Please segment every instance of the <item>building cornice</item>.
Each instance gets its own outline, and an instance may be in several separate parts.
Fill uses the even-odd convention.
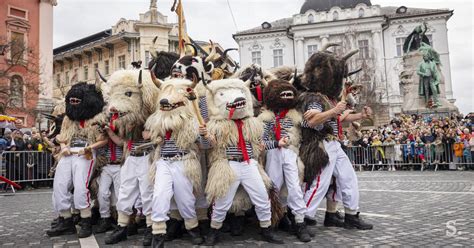
[[[258,38],[268,38],[277,37],[286,36],[287,30],[285,29],[281,29],[283,30],[278,30],[262,32],[251,33],[241,34],[234,34],[233,37],[235,41],[248,40],[252,40]]]
[[[416,21],[425,21],[430,20],[443,19],[447,20],[453,15],[453,11],[449,9],[449,11],[438,13],[429,13],[416,15],[412,15],[404,17],[400,17],[390,18],[387,20],[392,24],[397,24],[410,23]]]

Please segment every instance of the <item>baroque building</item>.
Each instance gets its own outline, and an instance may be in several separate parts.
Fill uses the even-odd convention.
[[[302,6],[300,12],[290,17],[263,23],[259,26],[251,29],[239,32],[233,35],[240,48],[240,61],[242,65],[257,63],[266,68],[278,67],[284,65],[295,65],[301,73],[305,63],[312,54],[327,43],[340,43],[339,47],[330,48],[339,55],[354,49],[359,49],[360,53],[352,58],[350,64],[351,69],[363,68],[362,72],[358,74],[356,80],[363,84],[365,89],[371,91],[370,99],[361,99],[367,103],[378,104],[381,110],[377,115],[377,123],[386,123],[389,119],[403,112],[402,106],[404,93],[399,77],[403,69],[403,44],[406,37],[421,23],[426,22],[428,27],[427,35],[432,45],[440,54],[444,79],[444,83],[441,87],[448,101],[454,103],[452,88],[448,43],[447,22],[453,14],[453,10],[445,9],[424,9],[401,6],[397,7],[372,5],[370,0],[306,0]]]

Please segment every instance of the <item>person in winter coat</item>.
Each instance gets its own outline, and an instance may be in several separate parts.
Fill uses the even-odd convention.
[[[389,162],[388,169],[390,171],[395,171],[395,149],[394,147],[396,143],[392,138],[391,136],[388,136],[386,140],[382,143],[385,147],[385,156]]]

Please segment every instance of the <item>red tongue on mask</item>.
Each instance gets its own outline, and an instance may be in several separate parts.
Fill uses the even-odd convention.
[[[229,110],[229,114],[228,119],[231,120],[235,111],[236,108],[232,108]]]
[[[114,131],[115,131],[114,121],[117,120],[119,115],[117,114],[119,113],[114,113],[111,118],[110,122],[110,126],[109,124],[111,130]]]
[[[262,93],[261,86],[259,85],[256,86],[257,99],[260,103],[262,100]]]

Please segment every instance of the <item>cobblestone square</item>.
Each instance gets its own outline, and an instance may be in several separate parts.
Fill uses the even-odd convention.
[[[286,244],[280,246],[262,242],[256,228],[247,228],[244,236],[234,237],[224,233],[218,247],[311,247],[358,246],[362,247],[373,246],[397,246],[412,247],[431,246],[435,247],[450,246],[461,246],[472,247],[474,243],[474,172],[464,171],[415,172],[411,171],[395,172],[358,172],[361,201],[361,210],[365,219],[374,224],[374,230],[368,231],[349,230],[338,228],[326,228],[322,226],[324,210],[318,212],[318,225],[312,228],[316,235],[311,243],[303,244],[294,237],[282,232],[277,233],[285,237]],[[81,247],[107,247],[104,242],[104,234],[96,235],[85,240],[80,240],[74,235],[49,238],[45,233],[53,217],[50,189],[23,191],[14,195],[2,193],[0,197],[0,247]],[[126,241],[110,247],[140,247],[142,235],[134,235]],[[166,247],[190,247],[189,237],[166,243]],[[324,202],[320,207],[325,208]]]

